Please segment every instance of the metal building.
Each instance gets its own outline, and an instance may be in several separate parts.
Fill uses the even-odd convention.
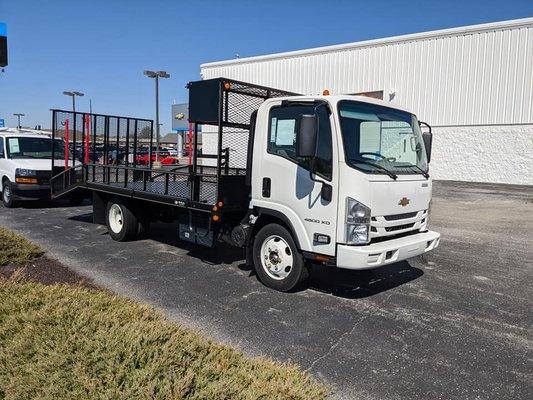
[[[526,184],[533,184],[533,18],[462,27],[269,55],[201,64],[202,79],[224,77],[306,94],[319,94],[326,88],[333,94],[371,92],[385,101],[403,106],[434,127],[434,148],[431,172],[435,179]],[[204,133],[204,151],[216,146],[216,136]]]

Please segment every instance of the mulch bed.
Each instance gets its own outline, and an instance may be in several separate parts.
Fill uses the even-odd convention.
[[[12,278],[21,279],[25,281],[38,282],[46,285],[61,284],[79,285],[90,288],[99,289],[91,280],[81,276],[56,260],[45,257],[41,257],[28,265],[9,265],[0,267],[0,279],[10,279]]]

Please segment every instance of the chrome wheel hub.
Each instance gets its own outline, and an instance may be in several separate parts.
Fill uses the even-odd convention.
[[[117,234],[121,232],[123,225],[123,217],[122,210],[119,205],[115,204],[114,204],[110,207],[108,219],[109,217],[109,224],[112,231]]]
[[[272,278],[278,280],[285,279],[290,273],[293,267],[293,263],[294,261],[291,249],[287,242],[282,237],[275,235],[273,235],[266,238],[261,247],[261,254],[260,254],[262,266],[265,272]]]

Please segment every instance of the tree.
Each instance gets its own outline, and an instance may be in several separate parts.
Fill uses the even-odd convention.
[[[138,134],[138,138],[141,139],[150,139],[151,135],[151,131],[150,127],[145,127],[141,129],[141,130]]]

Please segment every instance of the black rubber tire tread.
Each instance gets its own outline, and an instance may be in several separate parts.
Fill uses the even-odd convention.
[[[4,194],[2,191],[2,201],[3,205],[7,208],[13,208],[17,206],[17,202],[13,197],[13,192],[11,188],[11,181],[8,179],[7,178],[4,182],[3,187],[5,188],[7,185],[9,188],[10,191],[11,189],[11,196],[8,202],[7,203],[4,198]]]
[[[253,247],[253,262],[256,273],[260,281],[267,287],[283,292],[290,291],[303,281],[308,278],[308,271],[302,255],[298,250],[296,244],[289,231],[284,227],[278,224],[273,223],[265,226],[259,230],[254,240]],[[294,262],[292,269],[288,276],[282,280],[277,280],[270,277],[264,270],[261,262],[260,255],[261,247],[265,239],[273,235],[277,235],[284,239],[288,244],[292,253]]]
[[[138,222],[137,218],[133,212],[131,211],[126,202],[121,199],[117,198],[113,198],[108,201],[106,208],[106,224],[111,238],[117,241],[129,241],[135,239],[137,235],[138,231]],[[121,208],[123,217],[123,223],[122,230],[118,233],[113,232],[110,227],[109,218],[109,213],[111,208],[113,204],[117,204]]]

